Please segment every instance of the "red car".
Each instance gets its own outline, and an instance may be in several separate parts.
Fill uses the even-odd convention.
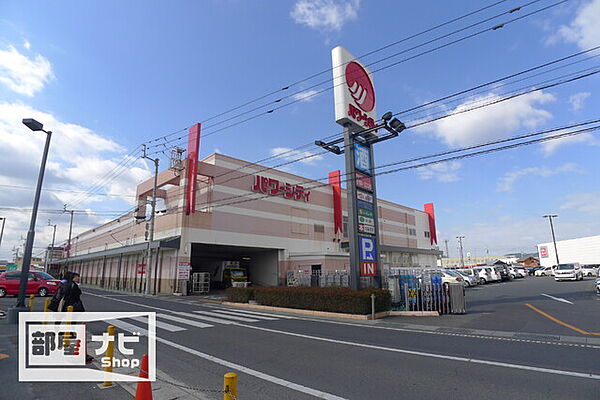
[[[26,294],[38,294],[42,297],[56,293],[56,292],[60,283],[61,282],[45,272],[29,272],[28,282],[27,283]],[[17,295],[19,290],[21,271],[14,271],[4,272],[0,274],[0,297],[4,297],[6,295]]]

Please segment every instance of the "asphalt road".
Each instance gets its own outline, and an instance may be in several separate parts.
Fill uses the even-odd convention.
[[[166,376],[184,386],[213,390],[221,389],[223,374],[231,371],[239,374],[238,399],[301,399],[318,398],[339,399],[453,398],[476,399],[597,399],[600,395],[600,364],[597,360],[600,345],[577,344],[579,338],[594,337],[591,333],[599,332],[598,319],[599,302],[591,289],[592,281],[555,283],[551,278],[528,278],[504,284],[489,285],[468,291],[469,313],[463,316],[446,316],[435,318],[390,318],[385,320],[356,322],[346,320],[307,318],[296,315],[249,311],[216,304],[200,302],[193,298],[162,297],[150,298],[87,289],[84,300],[88,311],[156,311],[159,324],[157,331],[157,366],[160,378]],[[564,341],[518,339],[508,334],[563,335]],[[223,398],[218,392],[186,390],[199,398]],[[529,304],[549,316],[586,333],[581,333],[558,323],[524,304]],[[113,393],[115,399],[132,397],[118,387]],[[89,326],[96,334],[105,329],[106,323],[96,323]],[[496,332],[501,335],[479,335],[470,328]],[[432,327],[429,332],[414,328],[418,324]],[[133,327],[143,327],[139,321],[128,320]],[[162,380],[153,386],[169,386]],[[543,296],[542,293],[571,303]],[[122,325],[119,329],[126,332],[128,326]]]

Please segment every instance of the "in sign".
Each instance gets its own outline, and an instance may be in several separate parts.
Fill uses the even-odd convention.
[[[360,275],[363,276],[372,276],[377,275],[377,263],[375,262],[362,262],[361,260],[360,265]]]

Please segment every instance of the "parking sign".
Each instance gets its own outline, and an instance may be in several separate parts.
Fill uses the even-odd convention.
[[[360,261],[372,262],[376,262],[377,260],[376,239],[373,237],[359,236],[360,252]]]

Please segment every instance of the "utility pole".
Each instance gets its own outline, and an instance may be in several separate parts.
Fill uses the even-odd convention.
[[[148,242],[147,253],[147,259],[145,271],[146,275],[145,284],[145,294],[149,294],[150,290],[151,264],[152,254],[150,246],[154,239],[154,231],[156,207],[157,183],[158,172],[159,166],[159,159],[157,158],[153,159],[147,156],[146,151],[146,145],[143,145],[143,158],[153,161],[155,169],[154,174],[154,181],[152,199],[151,205],[150,226],[149,238]]]
[[[57,225],[56,224],[52,225],[50,220],[48,220],[48,226],[52,226],[53,227],[53,231],[52,242],[50,252],[47,251],[47,255],[45,265],[45,272],[48,272],[48,266],[50,262],[51,264],[54,249],[55,237]]]
[[[446,258],[449,258],[449,251],[448,244],[449,240],[446,239],[445,241],[444,239],[446,251]]]
[[[462,239],[466,237],[462,236],[458,236],[456,237],[459,241],[460,250],[461,266],[462,267],[464,267],[464,263],[463,248]]]
[[[71,257],[70,256],[71,247],[72,231],[73,220],[74,210],[67,210],[67,204],[64,204],[64,207],[63,212],[69,212],[70,214],[70,221],[69,232],[67,250],[67,258]]]
[[[2,220],[2,227],[0,231],[0,245],[1,245],[3,234],[6,218],[7,217],[0,217],[0,220]]]
[[[553,215],[544,215],[543,217],[549,219],[551,230],[556,259],[556,265],[560,265],[558,254],[557,247],[553,225],[553,223],[552,219],[558,217],[558,215],[557,215],[551,214]]]

